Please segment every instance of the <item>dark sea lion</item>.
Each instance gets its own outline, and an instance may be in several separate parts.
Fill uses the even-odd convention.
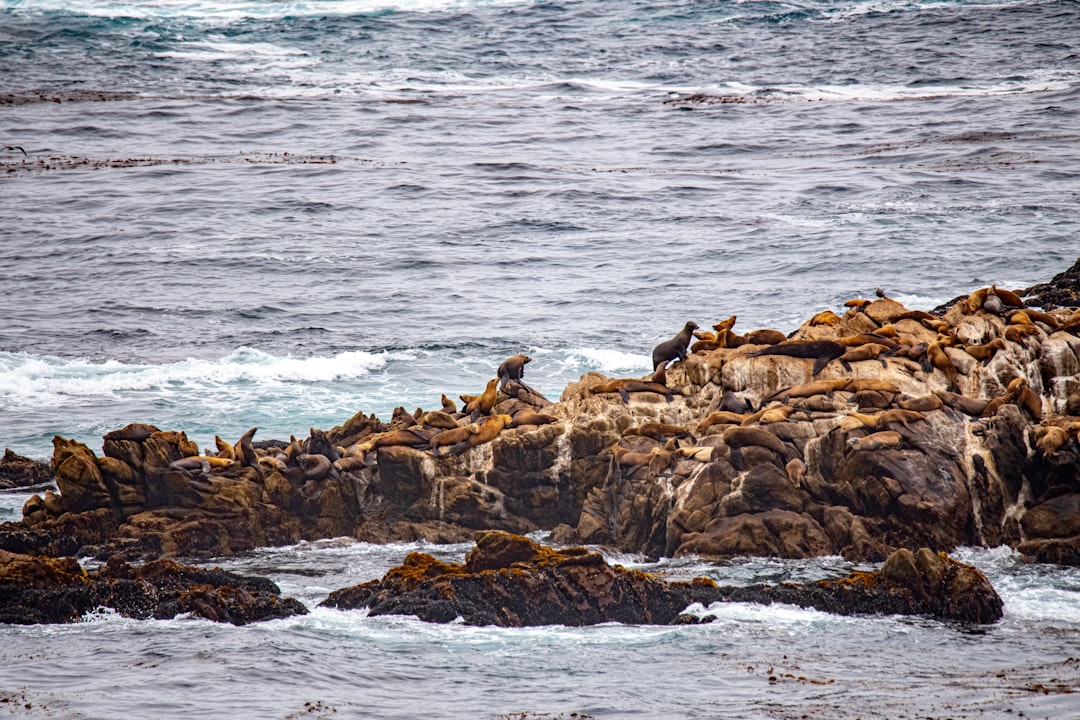
[[[731,390],[725,389],[722,394],[720,403],[718,409],[724,411],[741,414],[751,412],[753,409],[750,403],[737,397]]]
[[[947,407],[973,417],[980,417],[988,404],[987,400],[972,398],[959,394],[941,390],[935,390],[934,394],[938,396]]]
[[[856,347],[871,343],[883,345],[890,349],[896,351],[899,347],[899,343],[895,340],[883,334],[875,333],[863,333],[855,335],[839,338],[835,341],[848,347]]]
[[[737,470],[744,470],[744,465],[740,449],[747,446],[754,446],[763,447],[773,452],[786,463],[788,459],[788,450],[784,443],[778,437],[767,430],[757,427],[731,427],[724,431],[723,436],[724,443],[731,451],[732,466]]]
[[[234,448],[239,448],[239,452],[236,455],[236,459],[240,461],[241,466],[246,467],[252,467],[259,469],[256,453],[252,445],[252,439],[258,428],[254,426],[241,436]]]
[[[981,309],[992,314],[1001,316],[1004,312],[1005,304],[997,294],[995,289],[992,285],[986,292]]]
[[[815,359],[812,374],[816,375],[831,361],[840,357],[846,352],[847,347],[835,341],[823,340],[816,340],[812,341],[793,341],[771,346],[751,353],[748,357],[758,357],[770,355],[778,355],[808,359]]]
[[[144,441],[152,434],[161,431],[156,427],[151,425],[138,423],[131,423],[120,429],[109,432],[103,436],[105,440],[126,440],[140,443]]]
[[[652,361],[654,371],[661,362],[678,359],[684,361],[687,356],[687,348],[693,336],[693,331],[698,329],[698,325],[690,320],[674,337],[655,346],[652,352]]]
[[[668,364],[668,361],[664,361],[655,368],[651,376],[649,381],[655,383],[666,386],[667,382],[666,372],[666,368]]]
[[[502,389],[510,380],[519,381],[523,380],[524,366],[533,359],[525,354],[518,354],[504,360],[499,366],[497,370],[497,377],[499,380],[498,388]]]
[[[696,440],[689,430],[683,426],[654,422],[647,422],[634,427],[629,428],[622,433],[623,436],[639,436],[648,437],[662,442],[666,441],[670,438],[689,438],[692,442],[696,442]]]
[[[305,477],[310,480],[322,480],[328,477],[338,477],[338,473],[329,458],[321,454],[304,454],[297,457],[297,461],[304,472]]]

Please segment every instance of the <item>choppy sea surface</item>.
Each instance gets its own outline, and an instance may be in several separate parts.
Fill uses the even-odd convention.
[[[553,398],[585,371],[643,374],[651,347],[692,319],[704,326],[736,313],[738,331],[768,326],[790,331],[813,313],[881,288],[912,307],[927,308],[989,282],[1018,289],[1048,279],[1080,256],[1080,4],[1058,1],[876,0],[723,1],[241,0],[0,0],[0,444],[32,457],[48,458],[55,433],[97,446],[103,433],[134,421],[185,431],[202,445],[258,427],[257,441],[334,426],[361,410],[387,417],[395,406],[437,408],[440,394],[477,393],[505,356],[528,352],[528,382]],[[980,632],[917,619],[841,618],[783,607],[727,606],[712,624],[689,627],[496,630],[318,610],[304,618],[238,629],[192,620],[137,622],[104,615],[71,627],[0,628],[0,692],[26,695],[0,711],[54,717],[420,717],[569,717],[572,711],[602,717],[1080,717],[1080,678],[1080,576],[1060,568],[1026,565],[1002,550],[961,553],[988,572],[1006,601],[1006,620]],[[226,567],[267,573],[312,607],[332,588],[378,576],[413,548],[326,541],[221,562]],[[836,558],[804,563],[753,560],[724,566],[662,561],[659,570],[731,581],[817,576],[849,569]],[[25,494],[0,496],[0,520],[17,517]],[[434,549],[458,558],[466,547]]]

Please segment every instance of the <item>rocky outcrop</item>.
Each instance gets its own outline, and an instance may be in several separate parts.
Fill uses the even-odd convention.
[[[7,489],[30,487],[53,482],[53,474],[48,465],[19,455],[6,448],[0,462],[0,490]]]
[[[668,582],[647,573],[607,564],[600,555],[580,547],[557,551],[524,538],[497,531],[477,533],[476,545],[463,564],[443,563],[424,553],[413,553],[381,579],[333,592],[322,605],[340,609],[368,608],[371,615],[410,614],[430,622],[450,622],[459,618],[471,625],[523,626],[557,624],[578,626],[609,622],[633,624],[669,624],[688,620],[683,612],[691,603],[738,602],[782,602],[844,614],[924,614],[960,622],[991,623],[1002,617],[1002,601],[979,570],[925,549],[912,553],[904,549],[893,554],[879,572],[858,572],[842,580],[772,586],[722,587],[704,577],[685,582]]]
[[[789,337],[770,329],[736,335],[734,315],[692,344],[690,356],[645,378],[612,379],[592,373],[567,386],[558,403],[549,403],[521,382],[510,380],[500,391],[494,379],[480,395],[463,397],[468,413],[445,397],[442,410],[396,411],[388,424],[360,412],[343,425],[298,441],[253,443],[254,429],[234,444],[221,441],[205,455],[182,433],[135,424],[106,435],[100,455],[77,441],[56,437],[52,465],[60,492],[30,498],[22,522],[0,528],[0,548],[18,552],[138,557],[226,555],[256,547],[340,535],[378,542],[396,540],[462,541],[478,529],[519,533],[549,528],[559,543],[603,544],[651,555],[763,555],[798,558],[829,554],[880,562],[898,548],[926,547],[938,553],[962,546],[1010,545],[1043,561],[1075,563],[1080,555],[1080,312],[1070,309],[1037,310],[1009,290],[990,286],[957,301],[940,318],[885,298],[850,301],[843,313],[819,312]]]
[[[92,611],[108,608],[128,617],[167,619],[187,613],[215,621],[238,625],[308,613],[304,605],[291,598],[280,598],[280,591],[274,583],[264,578],[241,576],[219,570],[180,565],[170,560],[159,560],[134,568],[117,556],[111,559],[99,573],[88,573],[72,558],[42,558],[0,551],[0,623],[28,624],[76,622]]]

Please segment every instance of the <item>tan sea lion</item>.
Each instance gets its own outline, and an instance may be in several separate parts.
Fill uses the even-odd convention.
[[[814,381],[778,390],[768,397],[767,400],[779,399],[783,400],[788,399],[810,397],[817,395],[826,395],[833,392],[845,390],[852,381],[851,378],[844,377],[835,379]]]
[[[1038,435],[1036,446],[1042,453],[1044,457],[1056,454],[1069,440],[1068,434],[1064,428],[1053,426],[1040,428]]]
[[[896,449],[902,447],[903,443],[903,438],[897,431],[880,431],[861,438],[849,438],[846,443],[852,451],[871,451],[883,449]]]
[[[652,352],[652,361],[654,371],[661,362],[678,359],[684,361],[687,356],[687,348],[692,338],[693,331],[698,329],[698,325],[690,321],[673,337],[655,346]]]
[[[761,345],[776,345],[787,340],[787,335],[777,330],[771,329],[760,329],[749,332],[743,337],[744,344]]]
[[[821,325],[832,326],[839,324],[842,319],[831,310],[826,310],[817,313],[809,320],[808,324],[811,326],[817,326]]]
[[[495,439],[513,420],[510,416],[501,414],[486,418],[483,422],[478,424],[476,431],[466,439],[456,444],[450,449],[449,453],[456,456],[461,455],[471,449]]]
[[[457,413],[457,407],[453,400],[448,397],[444,394],[441,395],[442,412],[452,415]]]
[[[237,457],[233,446],[224,440],[219,436],[215,434],[215,443],[218,451],[217,455],[221,458],[234,459]]]
[[[963,395],[942,390],[934,390],[934,394],[938,396],[949,408],[956,410],[972,417],[980,417],[988,404],[987,400],[972,398]]]
[[[881,363],[882,367],[887,367],[886,361],[879,356],[890,353],[891,349],[884,345],[876,342],[850,348],[842,355],[838,359],[841,364],[847,371],[851,371],[851,363],[872,360],[877,360]]]
[[[888,335],[876,333],[865,333],[839,338],[835,341],[848,347],[857,347],[868,344],[878,344],[886,346],[890,350],[895,350],[899,348],[899,343]]]
[[[933,394],[912,398],[903,398],[898,400],[897,403],[902,409],[915,411],[923,413],[939,409],[943,406],[943,402],[941,398]]]
[[[928,344],[927,353],[927,357],[933,367],[939,369],[945,374],[947,381],[949,390],[955,392],[959,390],[958,377],[959,373],[955,365],[945,352],[939,342]]]
[[[985,366],[993,357],[997,351],[1005,348],[1005,341],[1000,337],[981,345],[962,347],[965,352],[978,360],[982,361]]]
[[[844,389],[847,392],[856,393],[872,391],[877,392],[899,394],[900,388],[892,382],[875,378],[852,378]]]
[[[467,404],[463,411],[469,415],[477,414],[482,415],[490,415],[497,401],[497,386],[499,381],[498,377],[488,381],[483,393]]]
[[[666,441],[670,438],[688,438],[692,441],[696,442],[695,438],[687,428],[683,426],[656,422],[646,422],[634,427],[628,428],[622,432],[622,436],[636,436],[649,437],[662,442]]]
[[[720,410],[712,413],[699,422],[695,430],[698,435],[702,434],[709,428],[715,425],[726,425],[730,424],[739,425],[746,419],[747,415]]]
[[[421,416],[419,420],[419,424],[426,427],[432,427],[442,429],[451,429],[459,427],[458,422],[452,415],[442,411],[430,411]]]
[[[554,416],[536,412],[530,408],[523,408],[512,414],[512,421],[509,427],[514,428],[525,426],[540,426],[559,422],[559,418]]]
[[[256,454],[252,444],[253,437],[258,428],[254,427],[241,436],[234,448],[235,457],[243,467],[252,467],[259,469]],[[235,452],[236,448],[239,448],[239,452]]]
[[[299,465],[303,470],[306,478],[312,480],[322,480],[328,477],[337,477],[337,472],[334,468],[330,459],[324,455],[320,454],[302,454],[296,459]]]
[[[806,473],[807,467],[804,461],[798,458],[794,458],[787,463],[785,468],[790,482],[796,487],[801,487]]]

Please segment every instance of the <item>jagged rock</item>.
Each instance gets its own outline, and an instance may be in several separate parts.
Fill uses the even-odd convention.
[[[227,622],[238,625],[308,613],[304,605],[291,598],[280,598],[280,589],[266,578],[248,578],[216,569],[208,570],[160,559],[135,569],[119,558],[112,558],[101,572],[88,574],[73,558],[43,558],[0,551],[0,623],[30,624],[76,622],[89,612],[106,607],[128,617],[168,619],[183,613],[190,613],[218,622]]]
[[[923,614],[959,622],[990,623],[1002,618],[1002,602],[982,572],[926,549],[896,551],[878,572],[856,572],[847,578],[803,584],[786,583],[777,586],[721,587],[705,577],[686,582],[666,582],[644,572],[608,565],[600,555],[579,547],[557,551],[526,538],[496,531],[478,532],[475,546],[463,564],[444,563],[424,553],[411,553],[402,565],[389,571],[383,578],[332,592],[322,606],[344,609],[368,608],[371,615],[410,614],[430,622],[450,622],[459,618],[469,625],[521,626],[558,624],[578,626],[612,621],[633,624],[670,624],[679,621],[680,615],[690,604],[732,601],[765,603],[782,602],[844,614],[888,613]]]

